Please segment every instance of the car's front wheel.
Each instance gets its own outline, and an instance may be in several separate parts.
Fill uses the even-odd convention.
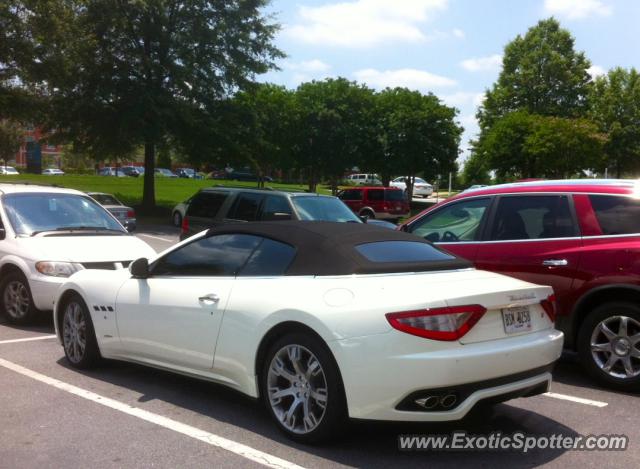
[[[309,334],[299,333],[293,333],[283,336],[270,347],[265,360],[262,375],[262,395],[269,412],[282,432],[294,440],[306,443],[314,443],[336,436],[346,418],[346,404],[342,384],[337,366],[325,344],[317,338]]]
[[[625,391],[640,389],[640,307],[632,303],[620,302],[611,302],[595,308],[585,319],[580,328],[578,338],[578,350],[583,367],[594,378],[603,385]]]
[[[27,324],[37,315],[38,311],[35,307],[28,282],[24,275],[20,272],[11,272],[4,276],[0,285],[0,291],[2,302],[2,307],[7,319],[11,323],[21,325]]]
[[[63,310],[62,322],[61,326],[62,332],[62,340],[65,354],[67,359],[72,366],[79,369],[84,369],[92,367],[98,362],[100,355],[91,317],[84,301],[77,295],[73,295],[65,301],[62,306]]]

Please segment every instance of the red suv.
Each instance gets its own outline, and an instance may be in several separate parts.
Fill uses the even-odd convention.
[[[402,189],[393,187],[384,187],[376,186],[374,187],[360,187],[341,191],[338,196],[352,211],[360,216],[371,219],[396,220],[410,215],[410,208],[409,203]]]
[[[477,268],[510,275],[533,283],[551,285],[555,290],[557,327],[565,333],[565,345],[578,351],[581,361],[588,373],[602,383],[625,390],[640,389],[640,181],[620,180],[576,180],[572,181],[541,181],[500,185],[465,192],[431,207],[398,228],[425,238],[458,255],[474,262]]]

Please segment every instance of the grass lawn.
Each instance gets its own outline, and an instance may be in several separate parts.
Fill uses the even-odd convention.
[[[58,185],[67,188],[75,189],[87,192],[91,191],[112,193],[125,204],[135,206],[139,205],[142,199],[143,183],[143,178],[75,175],[50,176],[23,174],[18,176],[0,176],[0,182],[30,182],[38,184]],[[189,198],[201,188],[219,185],[239,186],[252,188],[257,186],[255,182],[244,182],[220,180],[198,180],[178,178],[166,178],[159,177],[155,178],[156,186],[156,200],[161,209],[169,210],[177,204]],[[305,190],[308,186],[289,184],[267,183],[269,187],[276,189]],[[319,192],[330,194],[330,190],[322,187]]]

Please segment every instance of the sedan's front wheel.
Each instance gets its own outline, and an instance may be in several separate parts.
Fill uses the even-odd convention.
[[[96,364],[100,357],[99,351],[91,318],[85,303],[79,296],[75,295],[67,300],[63,306],[62,331],[62,340],[66,357],[69,362],[73,367],[81,369],[89,368]]]
[[[346,404],[342,385],[337,366],[326,346],[322,341],[310,335],[299,333],[292,333],[284,336],[275,342],[270,348],[265,361],[262,376],[262,392],[267,408],[281,431],[294,440],[306,443],[315,443],[336,435],[346,417]]]

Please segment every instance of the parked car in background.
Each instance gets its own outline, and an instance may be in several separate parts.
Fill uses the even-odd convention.
[[[110,194],[98,192],[88,192],[87,194],[108,210],[111,214],[115,216],[122,225],[130,232],[135,230],[137,223],[135,211],[132,207],[126,206],[114,196]]]
[[[550,388],[552,366],[562,351],[562,333],[554,329],[548,306],[551,289],[496,274],[473,270],[469,264],[409,234],[348,223],[306,222],[237,223],[202,233],[156,257],[135,260],[128,271],[100,272],[82,271],[67,280],[59,291],[54,314],[55,330],[69,364],[78,369],[90,368],[103,358],[143,363],[222,384],[254,398],[262,398],[275,425],[290,438],[300,442],[317,442],[333,436],[350,418],[401,422],[459,420],[480,402],[496,402],[543,393]],[[304,195],[316,208],[333,199]]]
[[[101,176],[123,177],[124,177],[128,176],[127,175],[123,169],[124,168],[117,167],[119,168],[113,167],[104,167],[99,170],[98,175]]]
[[[360,187],[358,188],[346,189],[340,192],[338,196],[352,211],[360,216],[370,219],[396,220],[410,215],[410,206],[403,190],[395,187]]]
[[[180,203],[175,206],[172,211],[172,221],[174,226],[178,227],[182,227],[182,221],[186,214],[189,205],[193,197],[192,197]]]
[[[142,173],[139,167],[131,166],[122,166],[121,169],[123,173],[127,176],[132,177],[139,177]]]
[[[190,199],[185,215],[182,221],[182,229],[181,240],[194,234],[212,227],[218,227],[230,222],[271,221],[284,221],[288,220],[309,221],[323,221],[363,223],[344,203],[335,197],[310,193],[224,187],[220,186],[201,190]]]
[[[57,168],[48,168],[43,170],[42,171],[41,175],[49,175],[51,176],[62,175],[66,174],[61,170]]]
[[[202,179],[203,179],[203,176],[194,169],[192,168],[180,168],[176,170],[176,175],[180,178]]]
[[[421,178],[415,177],[413,189],[413,196],[428,197],[432,195],[433,191],[433,186]],[[399,188],[406,191],[407,187],[406,182],[406,177],[402,176],[396,178],[391,181],[389,185],[393,187]]]
[[[156,168],[155,171],[155,175],[156,177],[160,177],[177,178],[178,176],[170,170],[165,168]]]
[[[351,174],[345,178],[345,182],[349,185],[368,185],[381,186],[382,183],[377,174],[372,174],[366,173],[368,174]]]
[[[258,176],[254,174],[249,172],[239,171],[233,171],[227,174],[226,179],[237,181],[258,181]],[[269,176],[262,176],[262,180],[265,182],[273,182],[273,178]]]
[[[603,384],[627,390],[640,388],[640,182],[625,180],[570,180],[566,181],[539,181],[492,186],[462,193],[428,209],[402,225],[400,229],[412,233],[473,262],[477,268],[501,273],[535,283],[553,286],[557,301],[557,325],[565,332],[567,346],[578,351],[582,363],[588,373]]]
[[[0,166],[0,175],[18,175],[20,174],[14,167],[10,166]]]
[[[40,311],[51,311],[58,288],[67,278],[77,271],[97,269],[101,271],[126,268],[133,259],[141,255],[154,256],[155,251],[140,239],[130,235],[108,211],[86,194],[74,190],[28,184],[0,184],[0,306],[9,322],[20,324],[26,324],[37,316]]]

